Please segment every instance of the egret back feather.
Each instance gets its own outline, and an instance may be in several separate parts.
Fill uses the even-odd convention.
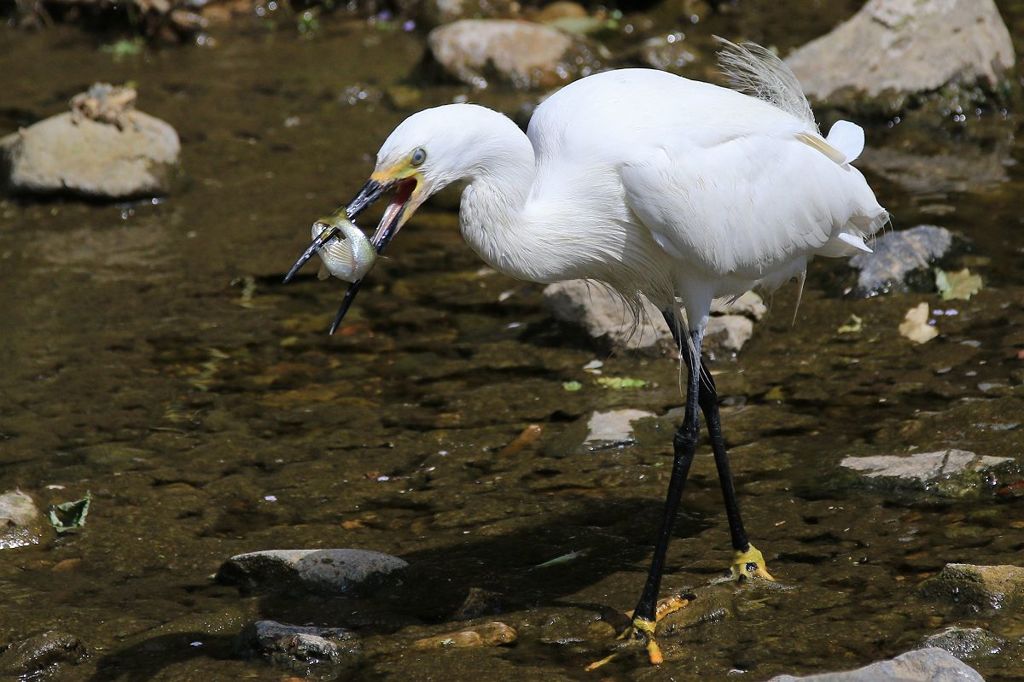
[[[722,46],[718,53],[719,66],[733,89],[765,101],[817,128],[813,112],[795,75],[781,59],[768,49],[753,43],[736,44],[716,35],[716,39]]]

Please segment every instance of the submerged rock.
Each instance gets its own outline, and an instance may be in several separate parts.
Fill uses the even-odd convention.
[[[31,497],[18,489],[0,494],[0,550],[36,544],[40,541],[43,520]]]
[[[632,313],[620,297],[601,285],[585,280],[572,280],[548,285],[544,290],[545,303],[556,319],[585,329],[591,337],[601,340],[614,350],[636,350],[657,354],[675,354],[675,344],[660,312],[650,302],[645,302],[641,318],[635,321]],[[717,351],[738,352],[753,334],[753,321],[761,319],[767,310],[760,296],[748,291],[733,302],[714,301],[705,337],[705,348],[712,353]]]
[[[909,287],[908,277],[915,271],[928,269],[932,263],[948,254],[953,242],[953,234],[944,228],[932,225],[921,225],[911,229],[883,234],[870,245],[874,253],[859,253],[849,260],[849,264],[859,271],[855,294],[859,296],[868,297],[891,291],[907,291]],[[934,279],[929,276],[930,288],[934,286]]]
[[[857,14],[831,31],[793,52],[786,60],[799,79],[807,95],[818,100],[837,100],[844,90],[855,96],[877,97],[885,93],[921,93],[935,91],[951,84],[972,85],[979,83],[993,90],[1016,61],[1010,35],[993,0],[869,0]]]
[[[24,679],[37,679],[43,676],[56,676],[63,667],[69,664],[77,664],[87,656],[87,648],[77,636],[55,630],[46,632],[11,644],[0,655],[0,675],[18,676]]]
[[[951,626],[940,632],[929,636],[923,642],[924,647],[936,647],[947,651],[961,660],[971,659],[1000,653],[1006,642],[1003,638],[981,628],[967,628],[956,626]]]
[[[449,648],[464,648],[502,646],[515,642],[517,638],[517,631],[512,627],[502,622],[490,622],[455,631],[448,632],[416,640],[412,645],[415,649]]]
[[[588,431],[585,444],[602,444],[606,445],[628,443],[633,441],[633,435],[632,422],[644,418],[656,416],[652,413],[633,409],[623,409],[604,412],[595,412],[590,418],[587,425]]]
[[[981,456],[969,451],[954,449],[950,450],[902,455],[854,456],[844,458],[841,462],[842,467],[862,474],[865,482],[881,488],[926,491],[948,497],[961,497],[979,493],[989,487],[998,469],[1012,465],[1014,460],[1003,457]]]
[[[799,676],[782,675],[771,678],[770,682],[877,682],[881,680],[890,680],[902,682],[984,682],[984,678],[978,672],[943,649],[937,648],[925,648],[905,653],[890,660],[877,662],[856,670]]]
[[[637,58],[644,64],[653,68],[681,75],[689,75],[692,70],[690,67],[698,60],[698,56],[685,41],[685,35],[679,31],[650,38],[643,42],[636,53]]]
[[[1017,608],[1024,603],[1024,567],[1008,565],[985,566],[951,563],[945,566],[940,573],[921,584],[921,594],[930,598],[976,609],[995,608]]]
[[[268,550],[236,555],[222,565],[217,574],[218,581],[241,586],[246,589],[273,591],[298,589],[331,594],[345,594],[379,587],[392,574],[409,566],[405,560],[380,552],[357,549],[325,549],[321,550]]]
[[[420,24],[427,27],[433,27],[466,19],[475,19],[505,17],[515,16],[518,12],[518,4],[512,0],[425,0],[418,3]]]
[[[260,620],[245,629],[242,635],[245,647],[276,664],[291,667],[306,667],[324,664],[336,665],[355,660],[361,652],[361,644],[356,634],[343,628],[333,628],[289,625],[270,620]]]
[[[72,100],[72,111],[54,116],[0,139],[0,178],[16,192],[36,194],[67,194],[91,198],[117,199],[166,193],[180,150],[179,136],[169,124],[134,109],[135,91],[127,88],[114,88],[106,84],[97,84]]]
[[[599,61],[593,49],[585,42],[549,26],[518,20],[484,19],[466,19],[435,28],[428,36],[428,45],[435,60],[453,77],[477,88],[486,88],[491,77],[519,88],[550,88],[588,74],[598,67]]]

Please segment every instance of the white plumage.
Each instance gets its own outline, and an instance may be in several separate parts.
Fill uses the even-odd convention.
[[[738,295],[757,285],[773,288],[795,276],[802,278],[813,256],[846,256],[868,248],[864,240],[881,228],[888,218],[861,174],[852,164],[864,147],[864,133],[856,124],[841,121],[823,138],[796,79],[780,60],[762,47],[724,44],[722,64],[736,91],[651,70],[631,69],[601,73],[568,85],[539,105],[525,135],[504,115],[472,104],[447,105],[417,113],[402,123],[382,145],[373,175],[346,210],[352,218],[389,189],[396,191],[371,244],[381,252],[425,198],[454,181],[466,180],[459,217],[464,238],[492,266],[513,277],[540,282],[585,278],[605,282],[639,310],[642,296],[654,303],[674,326],[673,331],[688,369],[686,415],[673,440],[674,458],[668,496],[648,577],[632,619],[632,638],[644,642],[652,664],[664,658],[656,641],[657,598],[672,526],[698,440],[700,411],[704,413],[721,482],[735,555],[730,570],[735,579],[770,579],[762,553],[749,542],[741,518],[722,436],[713,376],[701,371],[701,344],[712,299]],[[361,284],[356,280],[346,294],[331,330],[336,329]],[[323,243],[317,238],[288,273],[289,279]]]
[[[759,97],[649,69],[626,69],[597,74],[566,86],[538,106],[525,135],[504,115],[470,104],[446,105],[412,115],[393,132],[378,154],[378,169],[390,167],[417,148],[427,151],[417,195],[427,196],[455,180],[468,180],[461,202],[461,230],[467,241],[489,264],[512,277],[541,282],[586,278],[606,282],[631,302],[644,295],[663,310],[681,303],[691,324],[701,325],[713,298],[738,295],[758,284],[772,288],[803,272],[813,255],[846,256],[867,248],[864,241],[888,219],[860,172],[849,164],[863,149],[863,130],[848,121],[835,124],[827,140],[820,135],[795,78],[773,54],[727,43],[723,63],[733,80]]]

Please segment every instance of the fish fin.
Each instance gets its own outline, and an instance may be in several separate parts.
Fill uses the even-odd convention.
[[[839,120],[832,126],[826,138],[828,144],[841,152],[845,157],[847,163],[854,161],[859,157],[865,147],[865,137],[864,130],[859,126],[849,121]]]
[[[801,132],[794,135],[798,140],[820,152],[839,165],[844,165],[848,163],[848,159],[844,153],[816,134]]]
[[[846,232],[840,232],[837,236],[838,239],[847,244],[861,251],[868,253],[873,253],[873,250],[864,242],[863,238]]]

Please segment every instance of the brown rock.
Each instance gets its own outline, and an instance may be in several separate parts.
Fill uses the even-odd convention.
[[[517,633],[515,629],[501,622],[491,622],[461,630],[419,639],[413,643],[413,647],[419,649],[448,648],[461,648],[495,646],[499,646],[513,643],[517,638]]]

